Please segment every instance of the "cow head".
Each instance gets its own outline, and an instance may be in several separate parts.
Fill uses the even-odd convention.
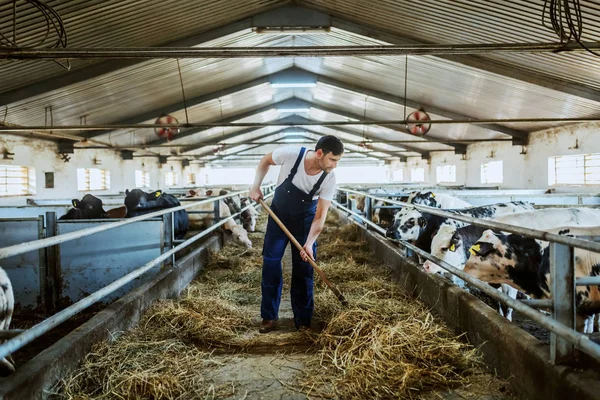
[[[108,216],[106,212],[103,208],[102,200],[90,194],[86,194],[81,200],[75,199],[72,200],[72,205],[75,211],[69,219],[96,219],[107,218]]]
[[[414,241],[418,239],[421,233],[427,224],[427,220],[423,216],[421,212],[411,207],[405,207],[395,214],[393,224],[386,230],[386,236],[397,240]]]
[[[246,246],[246,247],[251,248],[252,248],[252,243],[248,237],[248,235],[247,231],[243,229],[244,228],[238,225],[237,225],[230,228],[232,229],[227,229],[225,232],[232,237],[232,239],[236,242]]]
[[[414,192],[409,195],[408,203],[410,203],[423,205],[431,207],[439,208],[439,205],[437,201],[433,192],[429,191],[430,192]]]
[[[464,271],[469,274],[481,280],[491,283],[509,283],[509,269],[514,269],[516,265],[516,258],[515,249],[509,245],[509,241],[507,235],[496,233],[491,230],[486,230],[476,243],[469,249],[470,256],[465,265]]]
[[[456,268],[462,269],[467,259],[468,252],[463,246],[462,240],[456,233],[456,227],[449,225],[442,225],[432,240],[431,245],[431,254],[443,260]],[[443,271],[441,267],[431,261],[428,260],[422,265],[426,272],[431,273],[437,273]]]

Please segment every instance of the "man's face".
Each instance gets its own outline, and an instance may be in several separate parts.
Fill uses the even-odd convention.
[[[333,169],[337,167],[337,163],[339,162],[343,155],[343,153],[339,155],[335,155],[331,152],[324,154],[322,149],[318,149],[316,153],[320,168],[326,173],[330,173]]]

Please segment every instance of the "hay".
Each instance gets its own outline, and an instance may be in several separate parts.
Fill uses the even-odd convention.
[[[478,354],[437,321],[423,305],[405,296],[391,278],[390,271],[373,257],[356,226],[339,227],[339,219],[328,216],[328,225],[323,232],[318,251],[319,265],[350,302],[350,307],[343,307],[334,295],[316,278],[314,323],[324,328],[322,332],[309,334],[296,332],[273,335],[254,335],[254,320],[260,305],[261,256],[263,233],[250,234],[255,246],[250,250],[232,244],[213,254],[204,274],[189,286],[180,299],[159,301],[143,318],[139,328],[109,344],[103,344],[87,357],[83,367],[62,384],[61,397],[71,399],[101,399],[108,398],[131,399],[164,399],[203,398],[210,393],[217,397],[230,395],[225,387],[217,387],[201,374],[211,367],[210,352],[253,352],[262,347],[274,351],[309,345],[311,351],[301,378],[284,384],[312,397],[337,398],[410,398],[429,393],[433,390],[453,388],[469,382],[469,377],[480,375]],[[257,226],[264,230],[266,219],[263,215]],[[285,286],[290,282],[289,273],[283,277]]]

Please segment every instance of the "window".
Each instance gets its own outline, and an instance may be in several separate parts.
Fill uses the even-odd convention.
[[[436,166],[436,183],[456,183],[456,165],[444,165],[442,166]]]
[[[401,167],[400,169],[394,170],[392,174],[392,181],[395,182],[402,182],[404,179],[403,173],[404,171]]]
[[[481,164],[481,184],[502,183],[503,181],[503,161],[493,161],[489,162]]]
[[[166,186],[173,186],[178,185],[179,181],[179,174],[174,172],[175,171],[169,171],[165,173],[165,182]]]
[[[195,185],[196,183],[196,174],[192,173],[190,173],[186,175],[186,185]]]
[[[78,191],[86,191],[105,190],[110,189],[110,171],[93,168],[77,168],[77,181]]]
[[[10,196],[35,194],[35,172],[34,168],[10,165],[0,165],[0,196]]]
[[[149,188],[150,186],[150,179],[149,172],[141,170],[136,170],[135,173],[135,187],[138,188]]]
[[[424,168],[414,168],[412,169],[411,170],[411,182],[424,182],[425,179],[424,174]]]
[[[600,185],[600,153],[594,154],[585,154],[566,156],[561,156],[549,157],[548,162],[548,181],[549,185]]]

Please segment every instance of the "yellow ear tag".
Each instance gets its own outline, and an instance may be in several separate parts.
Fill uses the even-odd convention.
[[[481,246],[478,244],[474,244],[469,250],[469,251],[472,255],[476,255],[476,251],[477,252],[481,250]]]
[[[74,208],[75,206],[76,208],[76,203],[74,200],[72,203]]]
[[[456,250],[455,244],[452,244],[449,249],[451,252],[455,252]]]
[[[435,194],[433,192],[431,195],[432,198],[435,198]]]
[[[156,193],[156,197],[160,197],[162,193],[160,192],[162,191],[157,191]]]

